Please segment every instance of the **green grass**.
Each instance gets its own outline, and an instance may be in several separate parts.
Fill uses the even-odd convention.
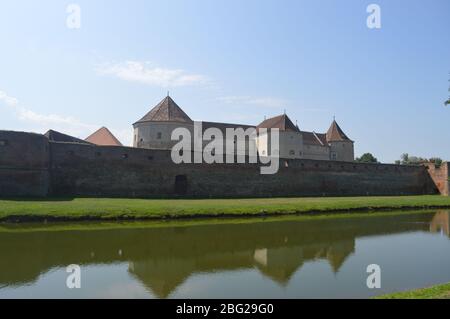
[[[205,217],[235,217],[283,215],[309,213],[345,212],[351,211],[366,210],[441,208],[450,208],[450,197],[434,196],[398,196],[396,197],[355,197],[323,198],[276,198],[254,199],[215,199],[193,200],[143,199],[113,199],[101,198],[47,199],[43,200],[35,199],[10,199],[0,200],[0,221],[32,221],[57,220],[66,221],[89,220],[116,220],[182,218]]]
[[[450,283],[446,284],[432,287],[415,290],[384,295],[374,298],[377,299],[450,299]]]

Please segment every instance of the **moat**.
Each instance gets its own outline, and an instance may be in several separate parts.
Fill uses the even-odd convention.
[[[418,288],[450,282],[450,211],[436,211],[372,214],[342,217],[322,217],[314,218],[294,217],[265,220],[231,220],[196,222],[168,222],[148,223],[53,225],[0,225],[0,298],[364,298],[387,293]],[[68,289],[66,266],[77,263],[81,268],[81,289]],[[368,289],[366,267],[371,264],[378,264],[381,268],[381,289]]]

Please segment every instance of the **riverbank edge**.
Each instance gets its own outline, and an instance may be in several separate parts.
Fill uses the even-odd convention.
[[[437,285],[434,286],[407,291],[388,294],[375,297],[372,299],[450,299],[450,283],[445,284]]]
[[[269,212],[262,210],[247,208],[249,210],[235,213],[208,212],[190,213],[183,212],[173,213],[165,213],[164,210],[169,211],[167,207],[162,209],[157,215],[150,211],[146,213],[129,210],[126,212],[90,211],[88,210],[84,213],[71,214],[60,211],[47,214],[42,212],[36,213],[5,214],[0,217],[0,223],[20,224],[21,223],[50,223],[73,222],[83,222],[146,221],[188,220],[211,219],[232,219],[263,218],[283,216],[308,216],[333,214],[366,213],[396,211],[401,210],[405,211],[422,210],[450,209],[450,200],[445,203],[437,205],[426,205],[422,204],[410,205],[389,204],[377,206],[371,205],[346,208],[331,208],[327,207],[323,208],[305,209],[276,209]]]

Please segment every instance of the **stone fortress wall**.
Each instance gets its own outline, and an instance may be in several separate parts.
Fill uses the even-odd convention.
[[[0,131],[0,197],[29,196],[70,196],[135,197],[149,198],[156,197],[188,197],[211,198],[242,197],[311,196],[401,195],[428,194],[439,193],[436,181],[435,170],[422,166],[406,166],[386,164],[365,164],[349,162],[323,161],[318,160],[280,159],[280,171],[274,175],[260,175],[261,164],[174,164],[170,157],[170,151],[145,149],[115,146],[99,146],[75,143],[49,142],[45,136],[31,133]],[[447,191],[448,189],[448,169],[446,163],[439,169],[440,175],[447,174]]]

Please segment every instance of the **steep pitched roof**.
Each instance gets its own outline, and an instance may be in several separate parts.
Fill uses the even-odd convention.
[[[191,123],[193,122],[189,117],[175,102],[170,96],[167,96],[149,112],[142,118],[137,122],[135,124],[143,122],[149,122],[153,121],[160,122],[170,122]]]
[[[210,128],[217,128],[221,130],[223,134],[226,134],[226,129],[229,128],[235,129],[240,128],[246,130],[249,128],[255,128],[255,126],[239,124],[226,123],[212,122],[202,122],[202,128],[203,132]]]
[[[313,132],[301,131],[303,138],[304,145],[305,144],[316,145],[323,146],[327,146],[328,144],[326,137],[326,134],[318,133]]]
[[[292,122],[286,114],[284,114],[265,120],[257,126],[257,129],[264,128],[270,129],[274,128],[278,128],[281,131],[290,131],[299,132],[299,130],[297,126],[292,123]]]
[[[78,138],[52,130],[48,130],[44,135],[50,140],[48,141],[57,142],[77,143],[84,144],[92,144],[88,142]]]
[[[339,126],[335,120],[334,120],[331,125],[327,133],[326,134],[326,138],[328,142],[339,141],[351,141]]]
[[[96,145],[111,146],[123,146],[121,142],[110,132],[110,130],[105,127],[103,127],[98,130],[86,138],[85,141],[89,142]]]

